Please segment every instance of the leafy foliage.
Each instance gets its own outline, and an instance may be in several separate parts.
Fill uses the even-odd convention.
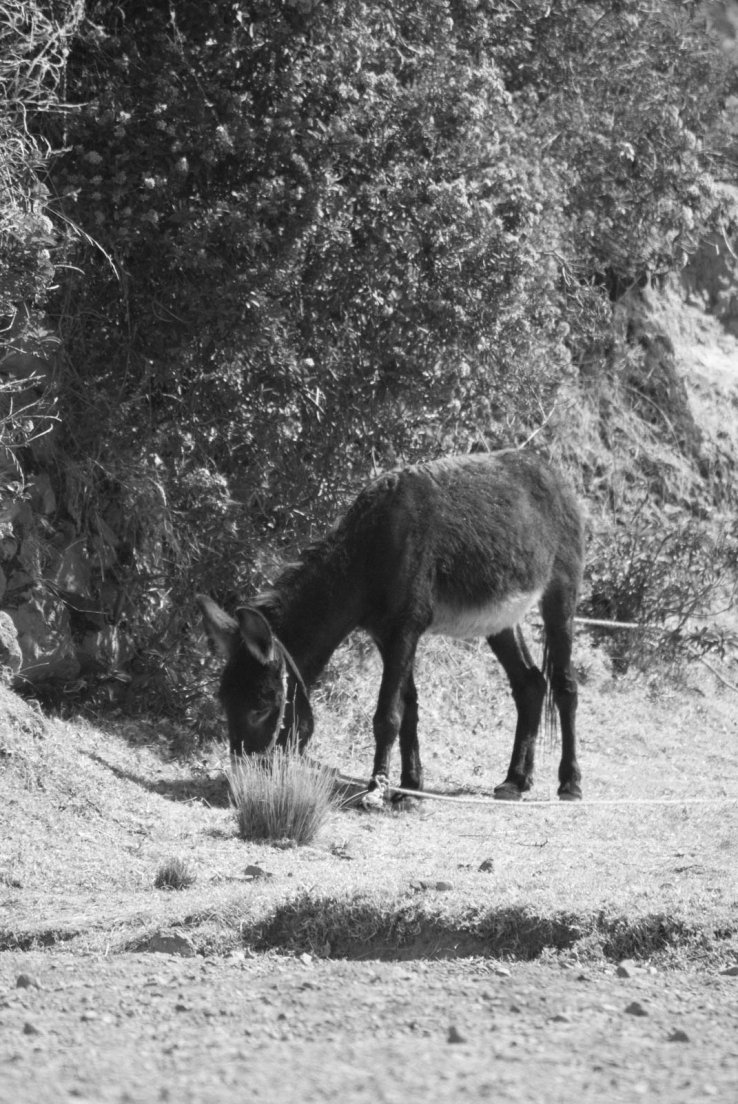
[[[600,371],[608,353],[611,296],[677,266],[701,235],[727,217],[712,182],[722,171],[719,117],[735,80],[693,5],[668,3],[482,0],[238,0],[217,6],[170,0],[141,5],[89,0],[67,61],[65,95],[76,106],[61,119],[35,111],[35,127],[58,152],[50,176],[54,241],[71,225],[77,226],[75,264],[61,276],[53,306],[65,356],[61,403],[67,457],[60,500],[97,555],[100,594],[141,645],[141,663],[164,662],[195,587],[218,590],[225,600],[271,573],[259,551],[266,537],[287,544],[310,537],[373,466],[451,450],[519,443],[544,424],[579,370]],[[23,297],[32,299],[51,277],[43,265],[49,225],[28,229],[35,264],[23,253]],[[71,2],[39,5],[49,28],[68,27],[82,12]],[[63,66],[56,44],[39,88],[50,89]]]
[[[708,526],[703,519],[685,519],[676,512],[660,513],[644,509],[629,516],[628,524],[612,527],[599,535],[590,550],[590,593],[586,603],[586,613],[594,618],[640,626],[636,634],[607,631],[603,635],[621,671],[633,663],[646,667],[653,665],[653,648],[658,641],[659,659],[663,662],[683,656],[685,643],[693,654],[712,652],[723,654],[727,643],[735,649],[735,640],[715,627],[708,630],[698,619],[732,608],[738,586],[735,568],[738,558],[738,532],[735,526]],[[723,610],[715,608],[719,600]]]
[[[49,151],[28,123],[41,113],[53,113],[59,111],[58,89],[63,77],[66,53],[80,17],[80,5],[73,0],[30,3],[19,0],[3,0],[0,4],[0,316],[13,316],[22,303],[37,300],[48,288],[55,273],[49,251],[58,244],[52,224],[46,213],[46,190],[40,179],[46,165]]]
[[[80,5],[72,0],[60,0],[54,3],[2,0],[0,7],[0,326],[3,360],[0,370],[0,443],[3,494],[19,495],[25,479],[19,455],[49,429],[53,414],[48,403],[39,403],[27,371],[17,371],[12,363],[18,354],[43,354],[55,340],[34,307],[43,300],[55,277],[55,261],[60,258],[60,238],[49,215],[48,190],[42,180],[51,152],[33,124],[42,116],[49,117],[61,111],[59,96],[68,46],[81,17]]]

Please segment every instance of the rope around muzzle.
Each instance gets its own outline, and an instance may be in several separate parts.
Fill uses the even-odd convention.
[[[292,697],[293,715],[294,717],[297,686],[302,692],[306,700],[309,704],[309,696],[306,685],[296,664],[289,651],[272,630],[272,637],[281,657],[281,668],[280,675],[282,683],[282,698],[273,734],[266,748],[261,754],[268,757],[273,751],[280,734],[288,702],[288,670],[295,677],[295,692]]]

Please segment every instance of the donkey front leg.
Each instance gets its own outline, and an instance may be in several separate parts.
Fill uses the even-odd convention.
[[[383,662],[383,674],[373,724],[375,743],[375,754],[372,775],[368,788],[370,792],[387,786],[389,779],[389,766],[392,748],[399,734],[402,762],[401,784],[403,788],[419,789],[422,783],[421,767],[417,737],[417,693],[413,676],[413,666],[418,637],[406,631],[380,646]]]
[[[404,696],[404,710],[400,730],[401,776],[400,788],[411,790],[421,790],[423,786],[423,774],[417,734],[418,716],[418,695],[412,670],[407,679]]]

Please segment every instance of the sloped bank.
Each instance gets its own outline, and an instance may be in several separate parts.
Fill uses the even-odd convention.
[[[732,962],[732,948],[738,949],[738,925],[726,915],[724,926],[701,928],[668,913],[652,913],[632,918],[602,910],[585,914],[558,912],[543,915],[524,907],[448,910],[438,903],[398,900],[392,903],[361,895],[343,898],[317,897],[306,892],[277,907],[270,918],[252,929],[242,928],[244,942],[259,950],[279,950],[348,959],[377,958],[385,959],[444,958],[483,956],[529,961],[550,953],[566,951],[583,960],[659,959],[674,962],[719,960],[726,955]]]
[[[658,962],[661,967],[734,967],[738,961],[738,920],[728,912],[704,926],[666,911],[630,916],[606,908],[587,912],[538,912],[525,905],[487,908],[443,906],[443,891],[431,888],[412,899],[365,893],[322,895],[305,891],[249,913],[236,908],[224,913],[202,908],[155,924],[133,909],[128,917],[90,919],[0,930],[0,951],[54,950],[90,942],[90,937],[105,935],[109,953],[166,951],[173,954],[223,956],[243,948],[258,954],[278,952],[329,959],[403,961],[420,959],[449,960],[472,957],[532,961],[561,953],[579,962]]]

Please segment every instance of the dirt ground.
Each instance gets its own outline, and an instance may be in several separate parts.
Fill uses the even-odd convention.
[[[528,963],[499,964],[493,961],[364,963],[236,954],[224,960],[153,954],[102,956],[7,952],[0,956],[0,1100],[5,1104],[55,1104],[66,1099],[98,1104],[162,1102],[320,1101],[391,1102],[482,1100],[525,1102],[659,1100],[672,1104],[717,1101],[734,1104],[738,1090],[738,977],[632,968],[629,977],[615,977],[615,968],[584,969]]]
[[[7,694],[0,698],[0,1104],[109,1104],[339,1101],[344,1104],[478,1101],[615,1103],[642,1099],[667,1104],[738,1101],[738,721],[733,694],[710,685],[700,667],[678,693],[615,680],[593,659],[583,686],[581,713],[587,800],[578,805],[545,802],[555,788],[556,751],[542,747],[537,803],[513,807],[487,800],[510,744],[507,688],[491,680],[486,654],[459,649],[428,658],[425,742],[428,785],[481,804],[436,803],[407,816],[339,809],[311,846],[294,849],[240,840],[221,776],[206,756],[173,751],[172,734],[137,722],[100,727],[80,722],[51,722]],[[359,671],[334,707],[324,698],[318,757],[359,774],[369,760],[367,714],[376,694],[376,673]],[[164,892],[154,886],[158,865],[172,855],[185,856],[195,881],[181,892]],[[155,951],[159,932],[179,940],[180,955]]]

